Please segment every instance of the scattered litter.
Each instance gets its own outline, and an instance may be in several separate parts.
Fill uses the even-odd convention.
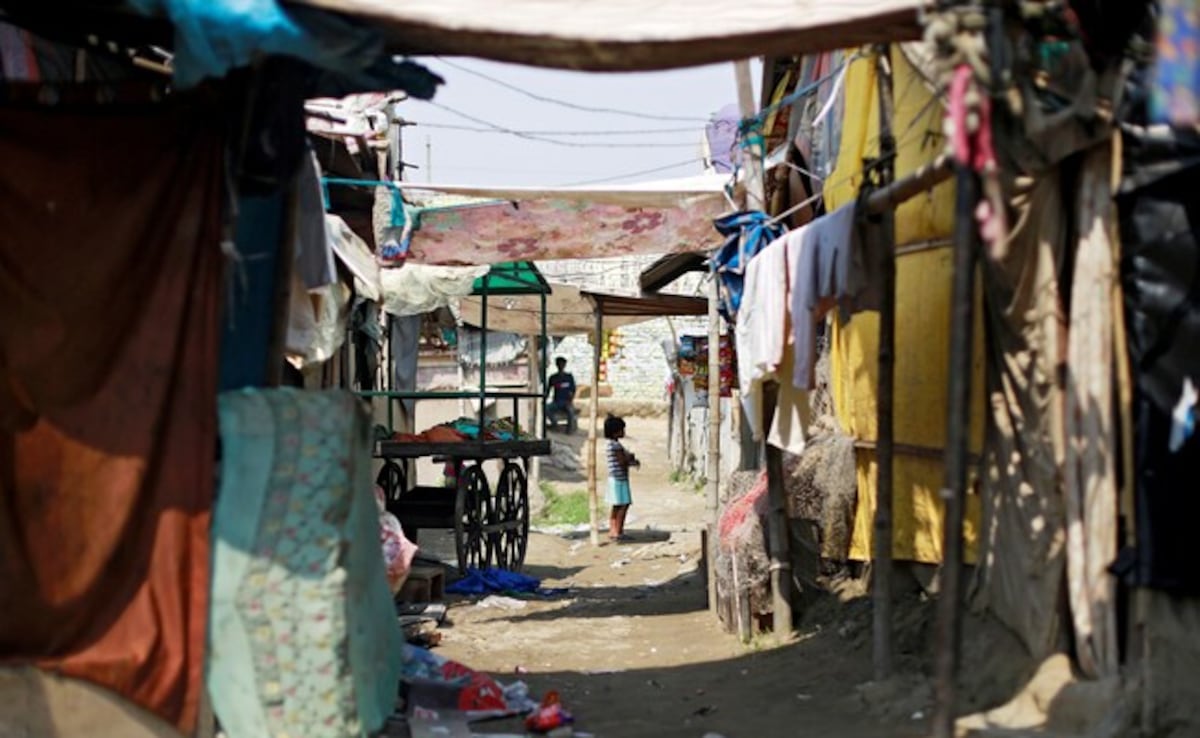
[[[812,695],[803,693],[798,693],[796,696],[797,699],[801,701],[807,701],[812,699]]]
[[[511,711],[515,713],[527,713],[537,709],[538,705],[531,697],[528,686],[522,681],[516,681],[503,687],[504,697]]]
[[[657,648],[655,647],[651,647],[650,650],[651,653],[657,653]]]
[[[713,732],[709,732],[704,734],[703,738],[726,738],[721,734]]]
[[[657,680],[651,679],[647,681],[647,685],[655,688],[662,689],[662,685]]]
[[[574,554],[584,546],[584,543],[581,541],[577,541],[571,545],[568,552]]]
[[[499,595],[491,595],[478,602],[476,607],[483,608],[493,608],[507,610],[518,610],[526,608],[528,603],[526,601]]]
[[[917,709],[911,716],[911,720],[918,721],[924,719],[925,716],[923,711]]]
[[[562,706],[558,693],[550,690],[545,696],[540,706],[526,718],[525,723],[527,729],[535,733],[555,735],[556,728],[568,728],[564,735],[571,735],[569,727],[574,721],[574,717]]]
[[[625,672],[626,669],[614,668],[612,669],[598,669],[582,670],[581,673],[585,675],[603,675],[621,673]]]
[[[629,559],[620,559],[613,562],[610,566],[615,569],[621,568],[628,565],[633,562]]]
[[[698,716],[705,716],[715,712],[719,709],[715,706],[704,706],[692,712],[692,714]]]
[[[528,670],[524,667],[518,664],[514,669],[514,674],[527,674]]]

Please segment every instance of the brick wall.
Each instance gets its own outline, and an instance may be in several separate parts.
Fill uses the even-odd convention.
[[[605,383],[612,387],[614,399],[666,401],[665,387],[669,374],[663,342],[672,340],[673,336],[687,333],[705,334],[707,321],[702,317],[656,318],[614,329],[619,346],[608,360]],[[550,281],[567,283],[590,289],[630,294],[636,292],[640,272],[656,260],[656,255],[635,257],[539,262],[538,266]],[[592,380],[592,347],[589,335],[567,336],[552,347],[550,371],[553,371],[553,358],[561,356],[568,360],[568,370],[573,373],[579,385],[589,385]],[[701,285],[701,274],[684,276],[666,291],[682,294],[696,294]]]

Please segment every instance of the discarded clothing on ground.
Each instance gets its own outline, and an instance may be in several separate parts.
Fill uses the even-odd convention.
[[[394,708],[401,667],[402,636],[388,589],[379,542],[378,514],[371,488],[369,422],[356,396],[344,391],[312,392],[285,389],[266,391],[249,390],[223,394],[219,403],[222,447],[221,484],[213,522],[214,553],[207,683],[215,712],[229,738],[257,738],[264,735],[349,736],[377,730]]]
[[[540,587],[541,583],[537,578],[510,571],[494,568],[482,569],[470,568],[463,578],[447,586],[446,591],[450,593],[468,595],[476,595],[493,593],[510,594],[528,594],[548,597],[563,594],[568,590],[561,588],[553,589]]]

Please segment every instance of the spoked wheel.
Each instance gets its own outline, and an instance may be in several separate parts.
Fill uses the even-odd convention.
[[[520,465],[510,461],[506,463],[499,478],[493,507],[493,516],[488,529],[488,542],[491,553],[490,557],[499,568],[517,572],[522,568],[527,548],[530,514],[527,476]]]
[[[386,508],[393,513],[396,504],[403,493],[407,491],[407,471],[403,462],[399,462],[393,459],[389,459],[384,462],[376,478],[376,484],[384,491]]]
[[[468,568],[487,568],[489,559],[489,549],[485,528],[493,515],[491,494],[487,480],[480,463],[463,467],[459,475],[455,506],[454,528],[459,572],[465,574]]]

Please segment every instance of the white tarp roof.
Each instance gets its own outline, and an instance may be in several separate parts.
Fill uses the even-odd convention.
[[[656,0],[503,0],[291,0],[296,3],[356,16],[382,31],[395,51],[411,54],[461,55],[558,68],[594,70],[627,70],[675,68],[772,54],[785,55],[852,47],[873,42],[908,40],[920,37],[919,11],[929,0]]]

